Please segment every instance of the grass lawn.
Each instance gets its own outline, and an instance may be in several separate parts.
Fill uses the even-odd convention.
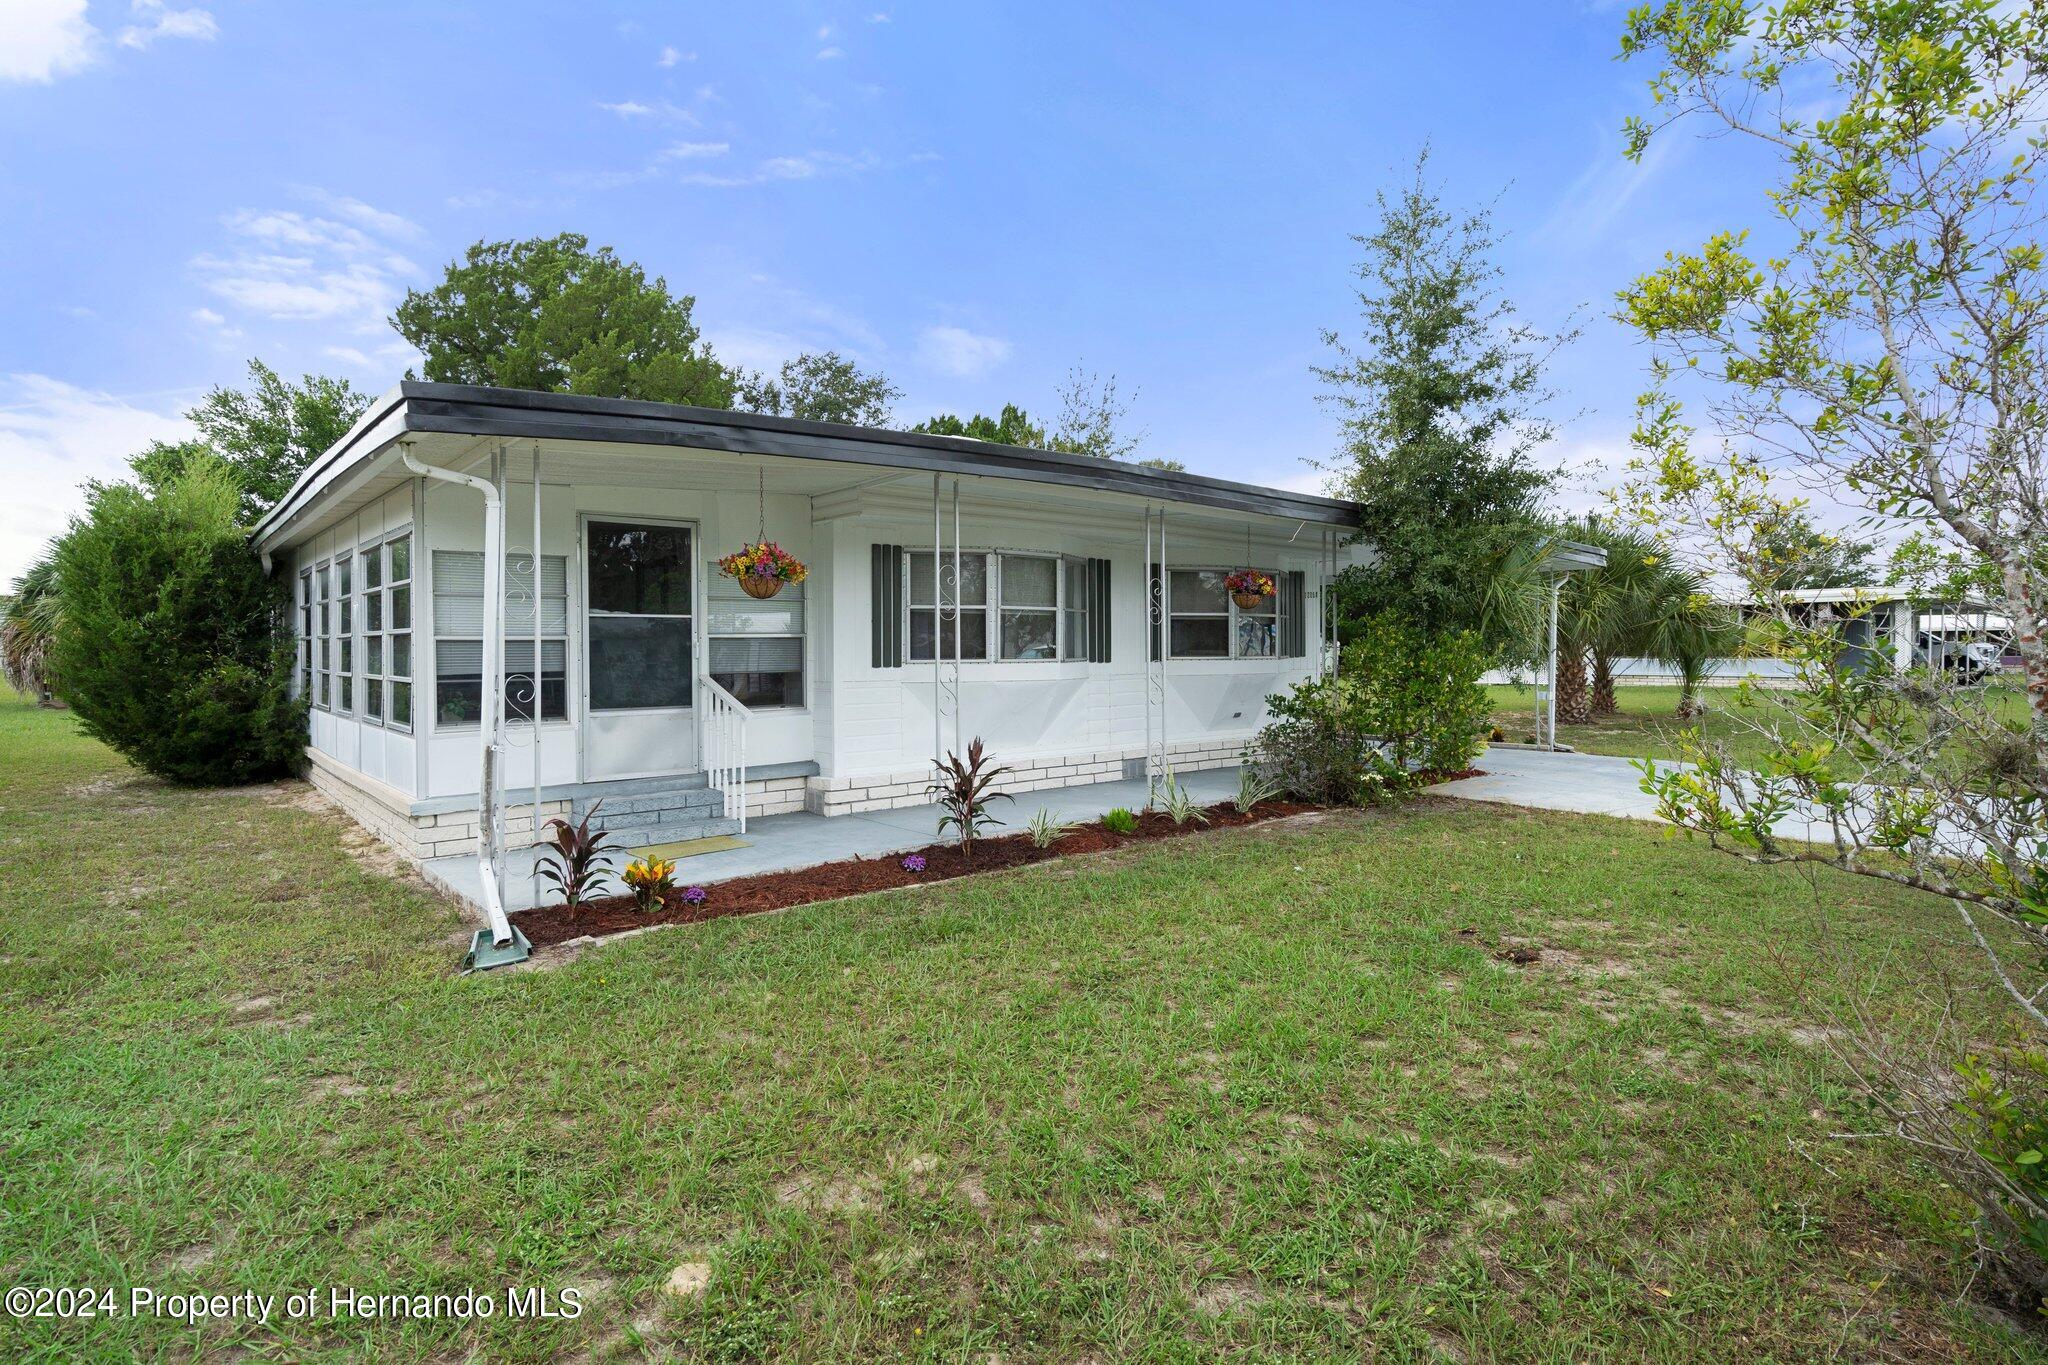
[[[0,1210],[0,1283],[276,1293],[340,1285],[375,1294],[576,1287],[590,1306],[578,1320],[179,1322],[0,1320],[0,1355],[434,1358],[1145,1359],[2048,1358],[1965,1295],[1956,1203],[1889,1146],[1829,1141],[1861,1117],[1815,1021],[1846,989],[1824,949],[1895,976],[1876,998],[1909,1027],[1915,979],[1961,952],[1940,906],[1864,882],[1824,881],[1848,906],[1825,934],[1806,876],[1755,871],[1640,825],[1426,800],[1398,811],[1212,835],[934,887],[642,936],[542,969],[457,978],[463,920],[417,883],[364,870],[358,835],[291,785],[250,793],[177,792],[137,776],[59,715],[0,701]],[[679,1264],[702,1263],[709,1287],[685,1302],[660,1290]],[[1503,935],[1549,946],[1535,967],[1495,960]]]
[[[1708,713],[1697,722],[1681,722],[1675,715],[1681,689],[1674,685],[1622,684],[1615,689],[1620,714],[1583,725],[1559,724],[1558,739],[1581,752],[1628,757],[1677,758],[1676,735],[1690,724],[1698,724],[1708,739],[1725,742],[1740,763],[1755,765],[1770,748],[1749,727],[1769,719],[1777,706],[1772,693],[1762,692],[1753,706],[1739,706],[1735,687],[1707,687],[1699,692]],[[1493,685],[1488,688],[1496,723],[1510,740],[1521,740],[1537,729],[1536,694],[1529,686]],[[1999,715],[2023,724],[2027,711],[2024,694],[2017,686],[2002,686],[1989,694]]]

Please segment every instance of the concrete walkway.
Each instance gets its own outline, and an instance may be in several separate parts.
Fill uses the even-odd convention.
[[[675,873],[678,885],[705,884],[763,873],[798,869],[855,857],[874,858],[922,847],[939,840],[936,805],[919,806],[831,817],[801,812],[750,819],[743,847],[679,859]],[[1066,819],[1079,822],[1095,820],[1113,808],[1142,809],[1148,793],[1143,779],[1027,792],[995,805],[999,834],[1021,832],[1040,808]],[[550,889],[537,888],[533,872],[536,854],[530,847],[508,852],[504,891],[506,910],[517,911],[557,899]],[[473,905],[480,904],[479,864],[474,854],[431,859],[422,867],[427,880]],[[1181,786],[1204,806],[1234,797],[1239,786],[1236,767],[1178,775]],[[624,890],[612,879],[603,894]],[[624,867],[626,855],[613,861],[613,871]]]
[[[1652,820],[1658,819],[1655,800],[1640,789],[1642,775],[1628,758],[1490,747],[1472,762],[1486,774],[1432,787],[1431,794],[1528,807]]]

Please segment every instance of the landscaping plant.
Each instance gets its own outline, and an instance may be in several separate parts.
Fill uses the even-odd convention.
[[[1109,832],[1121,835],[1127,835],[1135,832],[1138,827],[1138,818],[1135,813],[1126,808],[1115,808],[1103,815],[1101,823]]]
[[[1032,816],[1026,827],[1033,846],[1042,849],[1047,848],[1074,829],[1075,825],[1049,810],[1041,809]]]
[[[1390,611],[1363,620],[1355,639],[1344,647],[1336,677],[1307,679],[1287,694],[1267,698],[1271,720],[1251,745],[1251,764],[1265,781],[1297,799],[1325,805],[1367,804],[1397,796],[1413,787],[1421,774],[1461,771],[1478,751],[1491,707],[1477,679],[1488,663],[1480,635],[1474,631],[1426,632]]]
[[[1169,769],[1159,788],[1158,799],[1162,809],[1177,827],[1192,822],[1205,824],[1209,822],[1207,813],[1178,782]]]
[[[649,912],[661,906],[667,894],[674,889],[674,861],[657,857],[630,861],[621,877],[632,893],[637,908],[643,912]]]
[[[291,696],[293,641],[285,622],[291,595],[289,575],[268,575],[237,520],[241,487],[217,461],[201,460],[154,492],[126,484],[95,486],[85,516],[74,521],[55,549],[56,576],[63,588],[48,665],[84,729],[156,776],[178,783],[214,785],[264,780],[295,771],[306,743],[305,702]]]
[[[1248,760],[1239,768],[1239,788],[1232,805],[1242,814],[1249,814],[1255,806],[1272,799],[1280,794],[1278,786],[1252,762]]]
[[[607,833],[601,829],[593,832],[590,827],[591,821],[602,805],[601,801],[594,804],[579,823],[572,825],[564,818],[556,817],[546,823],[552,831],[551,840],[538,865],[538,875],[556,887],[568,907],[578,906],[593,893],[604,870],[604,862],[613,852],[606,845]]]
[[[1691,735],[1686,770],[1645,767],[1643,781],[1669,820],[1752,862],[1822,864],[1945,899],[1982,955],[1984,987],[2005,1001],[2007,1022],[1994,1030],[1940,1027],[1908,1048],[1850,1020],[1869,1092],[1895,1133],[1976,1203],[1981,1264],[2031,1313],[2048,1307],[2048,707],[2048,457],[2041,412],[2048,397],[2048,229],[2037,186],[2048,165],[2048,6],[1980,0],[1813,0],[1776,9],[1740,3],[1648,5],[1629,14],[1623,55],[1654,60],[1655,120],[1630,120],[1631,157],[1690,116],[1776,160],[1778,175],[1758,213],[1773,233],[1760,249],[1726,231],[1639,278],[1621,294],[1622,317],[1658,349],[1653,390],[1643,397],[1624,509],[1703,568],[1736,578],[1776,625],[1776,650],[1795,670],[1796,688],[1756,721],[1763,757],[1746,772],[1723,744]],[[1865,666],[1836,627],[1807,620],[1782,595],[1812,561],[1830,569],[1843,539],[1902,538],[1896,569],[1934,601],[1972,600],[2009,621],[2029,706],[2023,720],[2001,716],[1993,688],[1967,686],[1939,669]],[[1792,487],[1825,488],[1863,519],[1850,537],[1818,532]],[[1817,829],[1817,843],[1785,837],[1777,823],[1788,815]],[[1700,442],[1688,400],[1712,426]]]
[[[949,827],[957,830],[963,856],[972,857],[973,842],[985,826],[1001,824],[987,808],[992,801],[1013,799],[1007,794],[994,789],[995,781],[1012,769],[990,763],[981,739],[977,737],[970,742],[964,761],[958,754],[949,752],[944,761],[935,760],[936,777],[928,790],[943,812],[937,826],[942,835]]]

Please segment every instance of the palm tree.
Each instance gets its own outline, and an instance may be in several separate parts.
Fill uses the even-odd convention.
[[[1563,585],[1559,601],[1559,652],[1556,689],[1559,722],[1580,724],[1616,711],[1611,660],[1636,648],[1654,593],[1654,581],[1664,557],[1655,542],[1641,533],[1620,529],[1591,515],[1561,524],[1557,531],[1567,539],[1597,546],[1606,552],[1606,562],[1601,568],[1572,575]],[[1589,691],[1587,661],[1592,660],[1592,685]]]
[[[55,703],[48,667],[50,649],[61,613],[55,556],[47,552],[14,582],[12,593],[0,606],[0,675],[22,695],[47,706]]]
[[[1680,677],[1681,695],[1675,714],[1681,719],[1695,719],[1704,709],[1698,701],[1698,688],[1713,660],[1736,652],[1743,634],[1735,611],[1710,599],[1703,578],[1690,571],[1668,564],[1657,577],[1657,591],[1646,607],[1640,652],[1673,668]]]

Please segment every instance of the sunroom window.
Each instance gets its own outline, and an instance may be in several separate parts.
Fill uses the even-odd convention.
[[[803,669],[806,583],[788,583],[771,599],[754,599],[735,580],[714,570],[707,571],[709,675],[749,708],[801,707],[804,703]]]
[[[435,550],[433,557],[435,656],[435,715],[438,724],[446,726],[474,725],[481,721],[483,680],[484,558],[480,552]],[[515,554],[508,558],[505,657],[505,703],[508,720],[530,721],[533,713],[533,557]],[[539,696],[542,720],[566,719],[567,596],[566,560],[561,556],[541,556],[540,622],[542,639]]]

